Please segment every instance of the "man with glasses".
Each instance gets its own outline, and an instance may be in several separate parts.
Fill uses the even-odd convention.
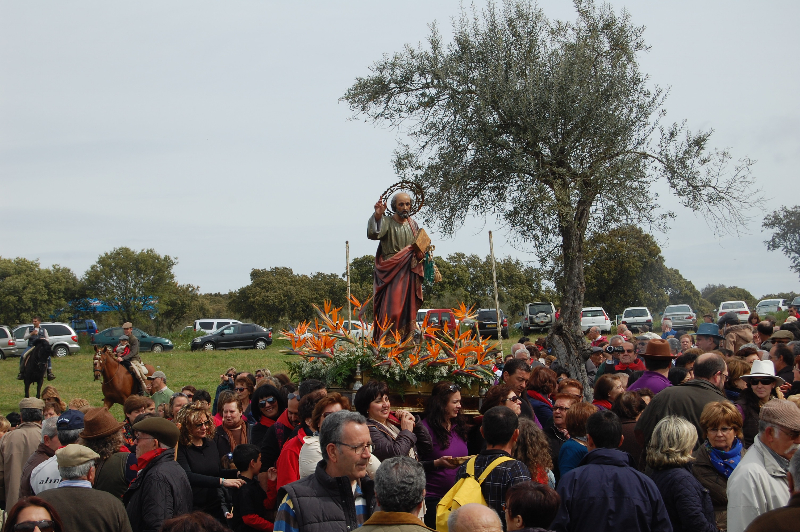
[[[637,422],[635,428],[637,439],[642,446],[646,448],[656,424],[667,415],[676,415],[685,418],[695,426],[698,433],[698,445],[705,440],[704,432],[700,424],[700,417],[705,406],[710,402],[727,400],[723,391],[728,375],[726,362],[722,357],[714,353],[705,353],[697,358],[693,368],[694,372],[694,379],[688,381],[679,386],[673,386],[664,389],[654,397]]]
[[[374,481],[367,476],[367,468],[372,450],[372,442],[365,418],[357,413],[345,410],[330,414],[320,428],[319,440],[323,458],[317,465],[314,474],[284,486],[279,490],[278,497],[281,502],[278,509],[274,526],[274,532],[351,532],[362,525],[372,514],[375,508]]]
[[[787,482],[787,473],[791,459],[800,445],[800,409],[788,400],[772,399],[762,407],[759,416],[759,433],[753,444],[729,477],[727,486],[728,502],[728,532],[742,532],[758,516],[772,510],[783,507],[789,502],[790,494]]]
[[[147,377],[151,382],[151,397],[155,404],[156,411],[158,411],[160,405],[169,403],[172,397],[174,392],[166,386],[167,378],[163,371],[157,371]]]
[[[519,359],[513,359],[506,363],[501,377],[503,382],[511,387],[518,397],[526,397],[526,391],[531,372],[531,367],[525,360]],[[537,426],[542,426],[536,417],[532,407],[529,401],[523,400],[520,405],[521,409],[521,415],[535,421]]]

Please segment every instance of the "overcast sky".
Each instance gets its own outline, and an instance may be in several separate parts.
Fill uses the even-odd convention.
[[[399,133],[350,118],[347,105],[337,100],[380,57],[424,40],[434,20],[448,37],[458,1],[344,2],[209,1],[57,2],[0,0],[0,223],[3,233],[0,256],[39,259],[42,265],[62,264],[80,275],[103,253],[116,247],[149,248],[178,258],[178,281],[198,285],[203,292],[226,292],[248,284],[250,269],[287,266],[300,273],[345,271],[345,241],[350,240],[351,258],[374,253],[377,244],[366,239],[366,221],[379,194],[396,180],[390,163]],[[668,122],[686,119],[691,130],[714,128],[713,146],[730,148],[735,158],[748,156],[758,161],[753,170],[767,199],[764,212],[800,203],[797,186],[800,163],[800,106],[797,99],[800,3],[793,1],[674,1],[617,0],[613,6],[628,9],[653,49],[640,60],[653,83],[670,87]],[[745,235],[717,239],[701,218],[682,210],[668,233],[657,235],[668,266],[676,268],[699,289],[711,282],[742,286],[758,297],[769,292],[800,290],[800,284],[782,253],[766,251],[759,212]],[[533,256],[510,246],[494,221],[473,220],[451,240],[434,240],[439,253],[488,253],[487,230],[495,229],[495,254],[533,261]],[[539,4],[550,18],[575,19],[571,1],[544,0]],[[662,193],[666,207],[676,203]]]

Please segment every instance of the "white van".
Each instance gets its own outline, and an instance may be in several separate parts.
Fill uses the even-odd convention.
[[[232,324],[238,324],[243,323],[235,319],[217,318],[207,318],[205,319],[199,319],[194,321],[194,330],[197,332],[203,332],[210,333],[222,327]]]

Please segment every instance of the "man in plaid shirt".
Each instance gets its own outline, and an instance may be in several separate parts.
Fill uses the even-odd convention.
[[[519,423],[517,415],[510,409],[504,406],[499,406],[489,409],[484,415],[481,427],[481,432],[488,446],[477,456],[475,464],[475,479],[479,478],[485,468],[495,460],[502,457],[510,457],[519,436]],[[513,485],[531,480],[530,472],[525,464],[517,460],[513,459],[501,463],[494,468],[482,484],[481,489],[488,506],[498,513],[505,531],[505,502],[507,489]],[[466,470],[467,465],[463,463],[458,470],[457,479],[468,477]]]

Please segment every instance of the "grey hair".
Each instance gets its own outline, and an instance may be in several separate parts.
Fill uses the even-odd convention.
[[[319,441],[323,459],[327,461],[328,457],[327,450],[327,446],[331,443],[337,444],[341,442],[343,435],[345,425],[349,423],[355,423],[361,425],[366,425],[366,419],[359,413],[346,410],[342,410],[329,415],[325,419],[320,428]]]
[[[667,341],[669,345],[671,353],[675,353],[680,351],[681,348],[679,339],[674,338],[668,338]]]
[[[57,416],[55,416],[44,420],[42,424],[41,442],[44,442],[45,435],[52,440],[57,434],[57,427],[56,429],[57,421]]]
[[[21,422],[34,422],[43,420],[43,410],[36,408],[20,408],[20,416]]]
[[[773,434],[775,430],[780,430],[777,425],[768,422],[763,420],[759,419],[758,426],[758,433],[759,435],[763,435],[766,431],[769,428],[773,428]]]
[[[407,456],[400,456],[390,458],[382,462],[375,474],[375,491],[382,511],[411,513],[423,500],[426,483],[425,470],[419,462]]]
[[[60,467],[58,468],[60,476],[62,480],[72,480],[79,479],[87,476],[90,470],[94,465],[94,460],[90,460],[85,463],[70,467]]]
[[[626,342],[627,340],[626,338],[620,335],[615,335],[608,339],[609,343],[609,344],[614,341],[617,340],[619,340],[623,342]]]
[[[526,349],[528,348],[522,348],[517,350],[514,354],[515,358],[519,358],[528,359],[530,358],[530,352]],[[522,354],[522,357],[518,357],[519,354]]]
[[[795,452],[790,461],[789,466],[788,472],[791,473],[794,482],[793,491],[800,491],[800,452]]]
[[[64,446],[75,443],[77,442],[83,429],[73,429],[69,430],[59,429],[58,432],[58,436],[62,446]]]
[[[679,416],[666,416],[656,425],[647,448],[646,459],[647,465],[654,469],[663,469],[676,466],[681,466],[693,461],[692,452],[698,438],[696,428],[684,418]]]
[[[490,508],[479,503],[469,503],[451,512],[447,521],[449,532],[460,532],[461,529],[468,530],[467,525],[461,526],[458,523],[461,512],[466,508],[468,514],[471,509],[476,507],[482,510],[485,509],[489,511],[485,515],[491,520],[496,522],[490,523],[481,523],[484,525],[494,525],[490,529],[502,530],[502,523],[498,514]],[[471,520],[468,524],[472,524]]]

